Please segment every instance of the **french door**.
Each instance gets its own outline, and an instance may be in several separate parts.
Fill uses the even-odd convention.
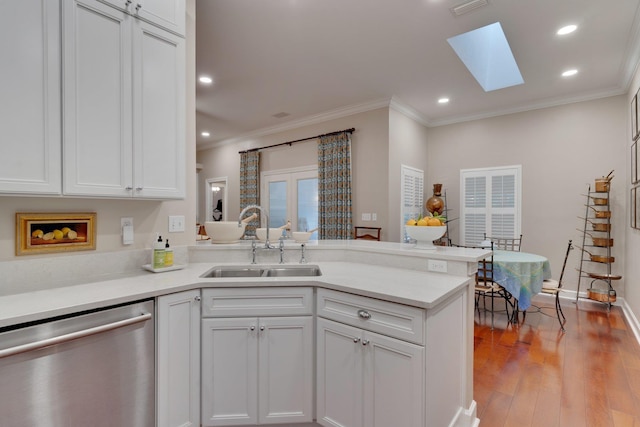
[[[261,177],[261,206],[266,207],[269,213],[269,227],[279,227],[291,220],[292,231],[308,231],[314,229],[318,226],[318,182],[316,165],[300,168],[262,172]],[[312,239],[316,238],[317,234],[313,234]]]

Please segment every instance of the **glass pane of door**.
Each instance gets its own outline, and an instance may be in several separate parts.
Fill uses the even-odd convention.
[[[297,231],[308,231],[318,227],[318,182],[317,178],[309,178],[305,179],[297,179]],[[311,239],[316,239],[318,234],[314,233]]]
[[[286,224],[288,219],[287,212],[287,181],[270,181],[268,193],[269,197],[269,204],[268,208],[269,216],[269,223],[268,227],[276,228]]]

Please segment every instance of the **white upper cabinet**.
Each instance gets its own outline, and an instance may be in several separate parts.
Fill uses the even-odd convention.
[[[105,3],[109,4],[149,22],[182,36],[185,36],[186,16],[186,0],[100,0]]]
[[[61,158],[60,57],[60,2],[53,0],[21,0],[17,1],[3,1],[0,6],[0,51],[2,55],[2,78],[0,82],[0,130],[2,140],[0,144],[0,193],[38,194],[47,195],[61,193]]]
[[[64,59],[64,194],[82,196],[127,197],[163,199],[183,198],[185,193],[185,123],[185,94],[184,83],[185,50],[184,39],[133,17],[125,12],[95,0],[64,0]]]

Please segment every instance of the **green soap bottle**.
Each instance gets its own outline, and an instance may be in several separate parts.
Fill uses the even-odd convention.
[[[158,235],[158,238],[154,245],[153,254],[153,268],[156,269],[165,268],[165,246],[160,235]]]
[[[165,248],[165,252],[164,257],[165,255],[164,262],[164,267],[169,267],[173,266],[174,260],[174,256],[173,249],[170,247],[168,239],[166,241]]]

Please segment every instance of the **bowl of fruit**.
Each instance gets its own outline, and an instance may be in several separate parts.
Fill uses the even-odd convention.
[[[442,237],[446,231],[446,218],[436,215],[434,216],[428,216],[415,219],[411,219],[406,222],[406,232],[409,237],[417,242],[416,247],[420,249],[435,250],[436,248],[433,241]]]

